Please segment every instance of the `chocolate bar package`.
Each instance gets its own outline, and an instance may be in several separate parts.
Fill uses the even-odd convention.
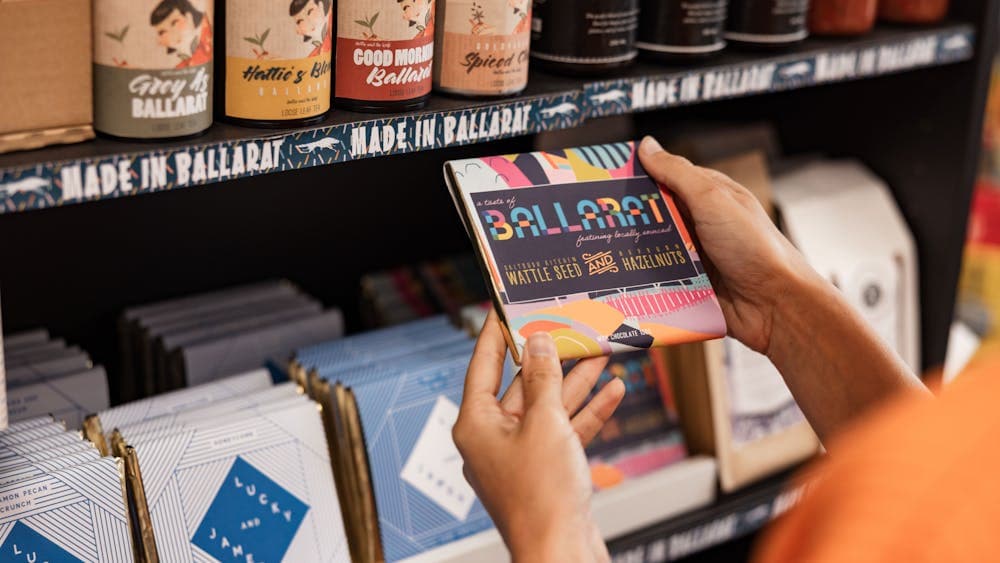
[[[316,405],[303,398],[293,406],[186,427],[162,433],[124,437],[135,449],[142,470],[145,492],[160,561],[231,560],[236,547],[241,551],[240,561],[349,561],[349,555],[322,424]]]
[[[56,358],[7,368],[7,380],[8,386],[16,386],[88,370],[93,367],[89,356],[85,351],[74,355],[60,358]]]
[[[314,371],[310,372],[310,391],[323,408],[325,421],[338,455],[334,462],[339,485],[343,487],[342,506],[357,561],[398,561],[491,528],[492,522],[462,475],[461,460],[450,435],[461,399],[464,377],[474,343],[467,336],[464,341],[449,343],[436,350],[416,350],[403,357],[356,367],[326,379]],[[505,390],[514,376],[513,363],[506,363],[501,389]],[[420,519],[410,518],[410,514],[424,514]]]
[[[121,426],[114,427],[131,438],[142,433],[153,433],[165,430],[175,430],[193,424],[210,423],[214,420],[228,420],[247,412],[264,410],[296,400],[303,400],[304,396],[298,392],[298,387],[289,381],[285,383],[222,400],[197,408],[175,412]],[[110,426],[106,431],[111,431]]]
[[[16,333],[4,335],[4,341],[3,345],[5,350],[12,350],[16,348],[30,346],[43,343],[49,341],[50,335],[46,329],[32,329]]]
[[[308,387],[308,380],[301,372],[315,372],[321,378],[335,381],[341,376],[372,364],[389,362],[416,352],[441,348],[455,343],[468,342],[468,336],[451,325],[445,316],[435,316],[429,318],[402,324],[389,328],[363,333],[301,349],[296,352],[292,368],[293,376],[303,387]]]
[[[180,350],[181,360],[177,363],[183,367],[185,381],[189,386],[214,380],[225,375],[259,367],[269,361],[286,362],[293,354],[295,349],[327,340],[338,338],[343,334],[343,317],[339,309],[328,309],[321,314],[276,325],[254,329],[241,333],[198,343]]]
[[[106,373],[103,367],[98,366],[84,371],[55,378],[41,380],[10,388],[8,394],[9,421],[16,422],[50,413],[59,420],[64,421],[69,429],[80,429],[84,418],[89,414],[109,407],[109,396]]]
[[[550,151],[457,160],[445,163],[445,179],[479,257],[516,362],[529,335],[542,330],[552,335],[563,360],[647,349],[657,346],[714,339],[726,334],[721,310],[694,243],[670,195],[644,172],[631,142]]]
[[[264,368],[241,374],[231,376],[198,386],[182,389],[114,407],[100,412],[98,417],[109,432],[115,428],[163,416],[208,406],[220,401],[271,387],[272,383],[269,373]]]
[[[599,489],[610,488],[687,458],[686,444],[681,430],[670,386],[670,375],[665,361],[658,361],[659,349],[612,356],[593,391],[592,396],[613,378],[622,379],[627,391],[619,407],[586,449],[594,486]]]
[[[253,300],[235,304],[220,310],[212,310],[206,305],[208,312],[192,311],[179,318],[167,318],[149,321],[141,332],[142,351],[141,368],[145,374],[156,382],[156,388],[162,390],[172,390],[184,385],[183,379],[178,379],[184,372],[175,365],[179,360],[179,350],[196,343],[236,334],[294,318],[294,312],[300,311],[303,306],[307,306],[311,314],[319,314],[322,310],[322,305],[307,295],[299,293],[268,298],[259,295]],[[277,286],[280,290],[286,286]]]
[[[426,392],[450,394],[452,403],[460,400],[463,376],[474,344],[467,334],[451,325],[445,316],[436,316],[297,350],[291,370],[293,380],[300,383],[323,408],[324,423],[331,443],[331,454],[353,559],[357,561],[393,561],[489,527],[480,507],[472,519],[453,517],[435,505],[428,492],[406,482],[414,479],[412,466],[405,476],[400,473],[401,467],[381,463],[395,441],[389,438],[369,442],[367,430],[385,426],[372,418],[363,424],[355,392],[360,393],[363,402],[395,384],[410,381],[415,387],[396,396],[382,396],[387,400],[399,400],[398,404],[382,404],[380,412],[366,404],[364,417],[402,417],[414,424],[428,422],[420,417],[427,416],[438,395],[419,397],[414,395],[424,384]],[[437,444],[427,456],[451,456],[450,421],[440,418],[435,421],[445,425],[434,434]],[[430,510],[432,523],[415,523],[400,530],[393,529],[410,510]],[[401,487],[410,492],[402,504],[392,500],[393,490]],[[414,444],[402,444],[396,453],[407,456]],[[370,456],[379,451],[379,460],[370,462]],[[508,369],[508,382],[513,371]]]
[[[65,342],[61,339],[56,339],[39,346],[32,347],[21,351],[10,352],[6,354],[5,364],[11,367],[15,367],[40,361],[49,359],[69,357],[78,354],[82,352],[80,348],[76,346],[67,346]]]
[[[161,333],[153,344],[153,362],[155,366],[154,373],[175,375],[183,372],[179,364],[182,360],[181,350],[187,347],[221,337],[243,333],[259,328],[289,323],[301,319],[322,314],[322,305],[309,297],[309,301],[297,304],[278,302],[273,305],[281,308],[273,310],[255,310],[242,317],[212,324],[200,324],[196,327]],[[167,388],[175,388],[184,385],[184,380],[175,381],[167,379]]]
[[[110,458],[95,458],[89,462],[53,471],[43,471],[32,477],[4,485],[0,489],[0,561],[133,561],[133,546],[125,499],[121,461]]]
[[[264,300],[295,295],[299,290],[289,282],[281,280],[274,280],[239,286],[132,307],[125,310],[118,321],[119,346],[123,376],[118,391],[120,399],[130,400],[158,391],[155,378],[145,370],[150,347],[150,327],[172,322],[181,322],[186,319],[240,308]]]
[[[52,436],[65,433],[66,429],[64,425],[58,422],[49,415],[46,415],[24,420],[10,425],[5,429],[0,432],[0,448],[8,445],[43,439]]]

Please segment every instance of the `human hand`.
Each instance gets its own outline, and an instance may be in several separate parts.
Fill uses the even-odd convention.
[[[651,177],[669,189],[676,197],[679,207],[686,215],[698,241],[702,259],[720,302],[730,335],[756,351],[767,355],[770,346],[776,308],[780,301],[793,287],[807,280],[815,283],[819,276],[774,225],[754,195],[746,188],[720,172],[694,165],[685,158],[666,152],[655,139],[646,136],[640,145],[638,153],[641,163]]]
[[[465,462],[465,475],[502,535],[515,561],[607,561],[608,553],[590,514],[591,480],[583,449],[613,413],[625,394],[624,382],[613,378],[587,405],[582,405],[607,362],[607,357],[582,360],[564,377],[553,340],[547,333],[536,333],[527,340],[521,371],[501,400],[497,399],[507,347],[495,312],[489,313],[470,362],[460,414],[453,430],[453,439]]]

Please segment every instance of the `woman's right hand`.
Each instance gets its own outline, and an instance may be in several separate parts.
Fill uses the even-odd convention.
[[[685,158],[666,152],[655,139],[646,136],[640,145],[638,153],[641,163],[650,176],[673,193],[698,241],[702,259],[720,302],[731,335],[756,351],[768,354],[776,308],[785,295],[805,280],[822,281],[801,255],[776,228],[754,195],[746,188],[718,171],[694,165]]]
[[[647,136],[640,145],[639,158],[649,175],[677,196],[678,205],[696,236],[701,255],[725,316],[729,334],[757,352],[765,354],[777,367],[805,416],[822,440],[827,438],[851,420],[896,393],[915,390],[927,392],[919,380],[832,285],[808,265],[804,257],[781,235],[751,191],[717,171],[695,166],[684,158],[665,152],[655,140]]]

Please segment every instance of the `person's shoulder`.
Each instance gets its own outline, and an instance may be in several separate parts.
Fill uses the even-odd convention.
[[[799,477],[807,491],[800,504],[769,531],[758,555],[764,561],[920,561],[965,560],[1000,552],[1000,538],[991,527],[1000,519],[1000,480],[995,478],[1000,456],[995,446],[1000,430],[1000,409],[995,398],[1000,397],[1000,378],[992,366],[1000,366],[1000,356],[980,370],[965,374],[936,397],[921,392],[899,397],[864,417],[830,441],[828,453]]]

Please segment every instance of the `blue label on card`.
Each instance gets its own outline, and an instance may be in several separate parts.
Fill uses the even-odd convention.
[[[282,560],[310,507],[241,458],[237,457],[224,481],[192,539],[192,543],[220,561],[251,561],[274,562]]]
[[[44,536],[21,522],[16,522],[0,549],[0,560],[7,562],[23,563],[36,562],[59,563],[80,563],[81,560],[73,556]]]

